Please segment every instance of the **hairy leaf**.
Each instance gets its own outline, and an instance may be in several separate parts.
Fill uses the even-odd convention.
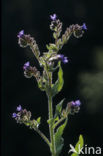
[[[63,76],[63,71],[61,67],[61,62],[59,62],[59,68],[58,75],[58,79],[52,87],[52,96],[54,96],[59,92],[60,92],[62,88],[64,83]]]
[[[60,115],[61,115],[62,107],[62,105],[65,99],[61,100],[59,104],[56,105],[55,115],[54,118],[55,118]]]
[[[67,118],[64,123],[58,127],[58,128],[54,136],[55,140],[56,154],[59,155],[63,147],[64,143],[64,139],[62,137],[64,129],[67,123],[67,119],[68,120]]]

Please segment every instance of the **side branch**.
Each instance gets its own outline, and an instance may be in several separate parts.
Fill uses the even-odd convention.
[[[38,128],[34,128],[34,129],[43,139],[48,145],[50,148],[51,144],[50,141],[48,139]]]
[[[62,118],[55,123],[53,127],[55,129],[62,121],[66,119],[66,117],[64,117]]]

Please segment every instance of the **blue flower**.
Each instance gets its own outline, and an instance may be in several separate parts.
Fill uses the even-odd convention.
[[[55,21],[57,17],[57,15],[55,14],[51,15],[50,16],[51,20]]]
[[[23,110],[22,109],[21,105],[19,105],[16,110],[19,111]]]
[[[83,30],[87,30],[87,27],[85,23],[83,23],[82,28]]]
[[[12,115],[13,118],[16,118],[17,116],[16,112],[15,114],[14,112]]]
[[[64,57],[64,55],[59,55],[59,57],[64,64],[68,63],[68,61],[67,57]]]
[[[24,30],[22,30],[18,33],[17,37],[20,38],[24,35]]]
[[[25,70],[30,66],[30,62],[29,61],[25,63],[23,67],[24,71]]]
[[[80,100],[78,100],[74,101],[76,102],[72,101],[72,106],[74,106],[79,107],[81,104]]]

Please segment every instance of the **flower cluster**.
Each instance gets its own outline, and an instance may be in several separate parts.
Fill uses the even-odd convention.
[[[18,36],[18,44],[21,45],[19,46],[24,48],[28,46],[29,46],[30,42],[31,44],[33,40],[33,37],[32,39],[30,35],[26,35],[24,34],[24,30],[22,30],[18,33],[17,38]]]
[[[73,32],[73,35],[77,38],[79,38],[83,36],[85,30],[87,30],[86,24],[84,22],[82,26],[77,25],[79,24],[74,25],[73,24],[71,28]]]
[[[57,15],[55,14],[52,15],[50,15],[51,20],[52,20],[50,25],[50,29],[55,32],[53,34],[53,35],[55,39],[58,39],[59,35],[60,36],[62,29],[62,21],[61,23],[59,19],[57,19]]]
[[[55,43],[58,48],[59,51],[63,46],[68,41],[72,34],[75,36],[73,37],[79,38],[83,36],[85,30],[86,32],[87,28],[85,23],[84,22],[81,26],[77,24],[73,25],[75,24],[69,26],[69,28],[68,26],[64,34],[63,33],[60,39],[60,35],[62,30],[62,22],[60,22],[59,18],[58,20],[56,14],[54,14],[50,16],[51,20],[50,28],[53,32],[53,36],[55,40]]]
[[[30,121],[31,116],[31,112],[26,110],[27,109],[22,109],[21,105],[19,105],[16,110],[17,110],[17,113],[14,112],[12,115],[12,116],[17,122],[18,123],[25,123],[29,121]]]
[[[18,43],[20,46],[20,47],[24,48],[28,46],[30,46],[30,47],[36,58],[38,58],[40,54],[40,52],[37,44],[36,43],[36,42],[33,37],[30,36],[30,34],[26,35],[25,33],[24,35],[24,30],[22,30],[18,33],[17,38],[18,36]]]
[[[35,119],[31,120],[31,112],[26,110],[27,109],[22,109],[21,105],[19,105],[16,110],[17,112],[16,114],[15,111],[12,115],[12,117],[18,122],[16,123],[25,124],[27,126],[28,126],[32,129],[37,129],[39,127],[40,121],[40,117],[36,119],[38,120],[33,120]]]
[[[40,78],[40,72],[36,69],[38,68],[30,66],[30,62],[26,62],[23,67],[24,71],[24,76],[27,78],[31,78],[33,75],[38,81]]]
[[[81,103],[80,100],[75,100],[77,101],[72,101],[67,104],[67,108],[66,109],[69,114],[74,114],[79,112]]]

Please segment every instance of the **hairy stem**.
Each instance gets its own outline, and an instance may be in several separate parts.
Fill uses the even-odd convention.
[[[62,121],[66,119],[66,117],[64,117],[62,118],[56,122],[54,126],[53,125],[54,130]]]
[[[55,151],[55,145],[54,134],[53,121],[52,123],[53,116],[53,112],[52,99],[51,92],[52,78],[52,73],[49,73],[49,85],[50,89],[48,95],[48,100],[49,114],[49,120],[51,120],[50,124],[49,125],[50,138],[51,144],[51,150],[50,148],[52,155],[52,156],[56,156]]]
[[[34,128],[34,129],[43,139],[48,145],[50,148],[50,142],[46,136],[37,128]]]

